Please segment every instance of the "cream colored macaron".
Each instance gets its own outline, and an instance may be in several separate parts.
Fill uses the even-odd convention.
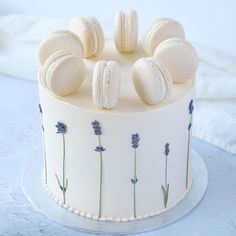
[[[85,76],[85,66],[83,61],[80,56],[75,55],[63,50],[59,50],[49,57],[44,64],[41,69],[39,75],[40,80],[42,85],[55,95],[60,96],[66,96],[73,93],[80,87],[84,80]]]
[[[122,53],[129,53],[135,51],[137,45],[138,37],[138,18],[137,14],[135,10],[131,10],[127,12],[122,11],[118,11],[115,18],[115,33],[114,31],[115,43],[118,51]]]
[[[168,18],[160,18],[152,23],[152,24],[147,30],[144,37],[143,42],[143,46],[147,54],[152,56],[156,47],[164,40],[166,39],[175,37],[176,38],[180,38],[184,39],[185,38],[185,34],[184,30],[182,26],[178,21]]]
[[[120,68],[118,63],[114,61],[98,61],[95,66],[93,73],[93,83],[92,87],[93,91],[93,102],[98,108],[103,109],[110,109],[114,108],[117,103],[120,91],[120,83],[121,79]]]
[[[188,80],[193,78],[195,76],[197,69],[199,60],[197,54],[195,50],[191,44],[185,40],[177,38],[171,38],[162,42],[156,49],[154,53],[153,57],[158,58],[168,69],[172,77],[174,83],[182,83]]]
[[[171,77],[166,67],[157,59],[149,57],[147,58],[142,58],[136,61],[133,67],[133,80],[134,86],[138,94],[142,101],[146,103],[151,105],[156,104],[168,98],[171,94],[173,85]]]
[[[39,58],[41,65],[54,53],[59,50],[65,50],[72,54],[74,54],[82,58],[83,56],[83,47],[81,42],[78,36],[71,32],[66,30],[62,30],[60,31],[56,31],[51,33],[45,37],[41,43],[39,49]]]
[[[101,26],[99,22],[93,17],[82,17],[80,18],[75,18],[71,20],[69,27],[69,29],[73,32],[78,35],[78,36],[81,40],[84,48],[84,54],[86,58],[94,56],[98,56],[103,50],[105,41],[104,36],[104,34]]]

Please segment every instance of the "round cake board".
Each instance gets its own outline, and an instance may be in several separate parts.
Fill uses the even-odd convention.
[[[154,230],[172,223],[180,219],[194,208],[201,200],[207,188],[208,179],[208,175],[206,167],[202,159],[196,151],[192,149],[192,166],[193,180],[192,185],[189,191],[186,195],[184,199],[180,201],[177,205],[168,211],[149,218],[140,220],[123,222],[106,222],[89,219],[75,214],[58,205],[49,195],[47,191],[44,188],[41,175],[42,173],[42,158],[40,155],[34,158],[31,158],[24,168],[22,175],[22,188],[25,195],[32,205],[35,210],[42,213],[42,214],[58,223],[78,231],[100,234],[132,234],[150,231]]]

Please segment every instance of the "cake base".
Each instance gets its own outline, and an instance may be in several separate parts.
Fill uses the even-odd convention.
[[[41,177],[42,167],[43,164],[40,151],[38,156],[36,156],[28,162],[23,170],[22,179],[22,188],[25,195],[32,205],[35,210],[40,212],[49,218],[61,224],[79,231],[94,233],[111,234],[131,234],[144,232],[154,230],[172,223],[178,220],[191,211],[201,200],[207,188],[208,179],[208,175],[206,167],[203,161],[196,151],[192,150],[192,172],[193,180],[191,188],[184,198],[176,206],[169,210],[156,216],[150,217],[149,218],[135,221],[119,222],[106,222],[98,221],[79,216],[71,212],[60,206],[52,199],[44,188]]]

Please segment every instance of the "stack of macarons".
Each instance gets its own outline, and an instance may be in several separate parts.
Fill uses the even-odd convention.
[[[161,18],[154,21],[150,27],[147,30],[144,36],[143,43],[143,47],[145,51],[150,57],[140,59],[134,64],[133,71],[133,80],[135,88],[140,98],[147,104],[155,104],[162,101],[170,96],[172,91],[173,83],[183,83],[194,77],[198,66],[198,57],[196,52],[192,45],[185,40],[185,33],[183,28],[180,23],[175,20],[168,18]]]
[[[80,39],[84,47],[84,57],[87,58],[94,56],[98,56],[103,50],[105,41],[104,36],[104,34],[101,26],[97,19],[93,17],[82,17],[80,18],[73,18],[70,23],[69,28],[69,30],[75,33]]]
[[[39,50],[39,59],[42,66],[39,73],[39,79],[42,85],[54,94],[58,96],[65,96],[75,92],[77,88],[81,85],[84,80],[85,76],[85,67],[84,63],[82,59],[83,58],[84,50],[81,42],[78,36],[72,32],[64,30],[51,33],[42,41]]]
[[[39,49],[39,59],[42,66],[39,73],[39,79],[42,85],[55,95],[58,96],[66,96],[75,92],[82,84],[85,78],[86,69],[83,58],[86,58],[99,55],[103,51],[105,41],[103,31],[98,21],[93,17],[83,17],[81,18],[76,18],[72,20],[69,29],[71,30],[64,30],[53,32],[46,36],[44,40],[41,43]]]
[[[169,97],[172,93],[173,83],[182,83],[194,77],[198,64],[198,58],[196,52],[189,42],[185,41],[185,33],[183,28],[179,22],[168,18],[162,18],[155,21],[147,30],[144,36],[143,43],[143,48],[148,57],[139,59],[133,66],[133,84],[141,100],[147,104],[155,104],[160,102]],[[101,24],[93,17],[72,18],[69,26],[69,30],[63,30],[54,32],[48,35],[42,42],[39,49],[39,59],[42,66],[40,70],[39,77],[42,85],[55,95],[60,96],[66,96],[75,92],[82,84],[85,78],[86,69],[83,58],[98,57],[104,49],[105,39]],[[92,85],[93,103],[100,109],[111,109],[115,107],[118,102],[121,78],[120,68],[118,62],[112,61],[97,61],[93,73],[93,81]],[[138,45],[138,17],[136,11],[131,10],[126,12],[122,11],[118,11],[115,18],[114,40],[117,50],[125,55],[134,52]]]

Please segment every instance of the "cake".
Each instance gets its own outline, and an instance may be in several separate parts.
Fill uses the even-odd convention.
[[[74,213],[94,220],[111,221],[117,222],[142,219],[162,213],[172,208],[182,200],[188,192],[192,184],[191,165],[191,133],[195,79],[195,70],[191,76],[180,83],[173,83],[171,91],[159,101],[151,105],[145,102],[135,86],[133,80],[133,66],[141,58],[149,57],[142,43],[136,42],[134,50],[124,53],[119,51],[116,45],[117,39],[104,39],[102,49],[98,55],[81,58],[85,67],[84,73],[79,74],[79,83],[72,83],[75,88],[62,95],[55,94],[51,89],[50,81],[56,85],[63,86],[52,75],[58,78],[58,74],[54,73],[55,63],[50,62],[48,76],[43,65],[40,71],[39,76],[40,109],[42,117],[44,157],[43,182],[50,196],[63,207]],[[111,107],[97,107],[93,99],[93,86],[94,68],[98,61],[109,61],[119,63],[120,75],[120,85],[116,103]],[[60,79],[64,79],[63,87],[72,71],[68,68]],[[80,34],[77,34],[81,44],[85,44]],[[183,67],[187,67],[189,62],[183,63]],[[62,43],[60,48],[64,50],[64,44]],[[59,64],[64,60],[59,59]],[[46,83],[42,82],[46,77]]]

